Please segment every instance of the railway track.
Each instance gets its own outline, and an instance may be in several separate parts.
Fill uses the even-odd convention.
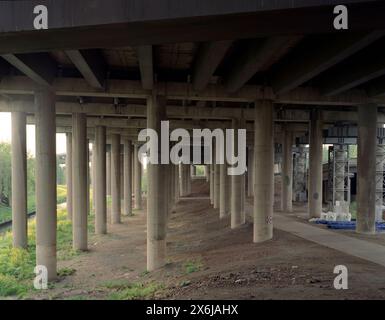
[[[12,224],[12,220],[10,220],[0,223],[0,233],[6,231],[11,228]],[[28,219],[29,219],[35,216],[36,212],[35,211],[27,214]]]

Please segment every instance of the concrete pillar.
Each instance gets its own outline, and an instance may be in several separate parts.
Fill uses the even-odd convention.
[[[163,164],[153,164],[149,163],[147,167],[148,177],[147,213],[147,270],[152,271],[165,265],[166,253],[166,235],[168,202],[167,189],[167,165]],[[147,100],[147,127],[152,129],[158,132],[158,146],[160,146],[160,142],[161,120],[166,119],[166,97],[154,95]],[[161,151],[159,147],[158,152],[158,160],[161,156]]]
[[[244,209],[245,191],[245,173],[240,175],[232,175],[231,178],[231,228],[233,229],[238,227],[245,223],[245,213]],[[238,142],[238,135],[237,130],[243,128],[243,121],[236,119],[232,119],[232,127],[234,130],[234,138],[232,142],[232,149],[234,150],[233,154],[237,155],[239,154],[238,149],[239,149]]]
[[[358,106],[358,147],[357,170],[357,216],[356,233],[373,234],[376,232],[375,224],[376,190],[376,156],[377,134],[377,106],[373,104],[372,104]]]
[[[214,206],[213,204],[214,209],[219,209],[220,201],[220,165],[218,164],[214,164]]]
[[[120,154],[120,170],[121,174],[120,185],[120,195],[121,201],[124,201],[124,171],[125,173],[124,166],[124,148],[122,149],[123,153]],[[124,208],[123,209],[124,211]]]
[[[142,196],[141,183],[142,169],[142,165],[138,157],[139,157],[139,145],[135,145],[134,150],[134,167],[135,171],[134,175],[135,181],[134,195],[135,203],[134,202],[135,207],[133,207],[137,210],[141,210],[142,208]]]
[[[132,214],[132,163],[131,165],[132,157],[132,142],[126,138],[124,140],[124,215],[129,216],[133,215]]]
[[[382,208],[384,204],[384,177],[385,155],[385,144],[378,144],[376,150],[376,221],[382,221],[383,219],[383,212]]]
[[[95,175],[95,181],[94,185],[95,189],[95,234],[105,234],[107,231],[107,205],[106,182],[106,126],[97,126],[95,132],[95,142],[93,150],[94,155]]]
[[[309,181],[308,202],[309,218],[318,218],[321,216],[322,208],[322,176],[323,172],[322,159],[323,144],[322,137],[322,120],[320,119],[319,110],[317,110],[312,114],[312,118],[310,123],[309,146]]]
[[[92,144],[92,148],[91,165],[91,181],[92,199],[92,209],[95,213],[96,197],[96,188],[95,184],[96,178],[96,159],[95,150],[95,140]]]
[[[69,220],[72,220],[73,204],[73,197],[72,190],[73,186],[72,175],[72,133],[67,133],[66,136],[66,175],[67,195],[66,204],[67,212],[67,216]]]
[[[252,197],[254,193],[253,188],[254,190],[254,152],[253,148],[249,147],[248,148],[248,157],[247,176],[247,193],[248,197]]]
[[[174,168],[175,172],[174,176],[175,182],[174,180],[175,186],[175,203],[177,204],[179,201],[180,196],[179,185],[179,165],[174,165]]]
[[[90,146],[90,141],[88,138],[86,141],[86,168],[87,186],[87,211],[87,215],[90,215],[91,213],[91,208],[90,199],[91,201],[90,192],[90,186],[91,188],[90,180],[91,182],[90,175],[90,151],[89,144]]]
[[[210,186],[210,204],[213,205],[214,205],[214,180],[215,176],[214,165],[212,162],[210,165],[210,180],[209,178]]]
[[[26,142],[26,114],[21,112],[12,112],[11,116],[12,118],[12,135],[11,152],[12,160],[11,158],[12,174],[12,202],[11,206],[12,210],[12,225],[13,247],[26,248],[28,243],[27,234],[27,165]]]
[[[210,167],[209,165],[205,165],[204,167],[204,171],[206,180],[206,182],[209,182],[210,176]]]
[[[111,153],[110,146],[107,145],[106,165],[106,175],[107,183],[106,181],[107,189],[107,195],[111,196]]]
[[[292,212],[292,204],[293,168],[292,146],[293,142],[293,132],[286,130],[284,130],[283,145],[282,167],[281,182],[281,210],[285,212]]]
[[[35,92],[36,149],[36,165],[35,169],[36,177],[36,264],[47,267],[48,276],[48,280],[53,280],[57,278],[56,268],[57,264],[56,251],[56,226],[57,222],[56,209],[57,205],[56,200],[56,136],[55,113],[55,96],[52,92],[42,89]]]
[[[111,217],[111,224],[117,224],[121,223],[121,185],[120,178],[121,180],[120,149],[120,134],[112,134],[111,137],[111,196],[112,200]]]
[[[87,222],[88,196],[89,187],[87,177],[88,166],[87,157],[88,149],[86,125],[86,114],[82,113],[74,113],[72,116],[73,140],[72,147],[73,145],[73,225],[73,246],[74,250],[87,250]]]
[[[220,164],[220,204],[219,209],[220,217],[221,219],[227,217],[230,213],[230,201],[231,178],[227,173],[228,166],[226,161],[224,161],[225,163],[224,164]]]
[[[272,101],[263,100],[255,102],[255,121],[254,144],[254,214],[253,241],[257,243],[271,239],[273,236],[273,212],[274,190],[274,141],[273,118],[273,113],[274,109]]]

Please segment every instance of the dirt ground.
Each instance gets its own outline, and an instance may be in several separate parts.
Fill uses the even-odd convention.
[[[259,244],[252,243],[252,226],[251,221],[239,229],[231,230],[229,219],[219,220],[218,210],[211,207],[208,199],[193,199],[208,195],[207,185],[202,181],[194,181],[192,198],[180,201],[170,218],[167,241],[168,259],[166,268],[150,273],[146,272],[146,223],[145,211],[137,211],[133,217],[123,217],[123,224],[110,226],[106,236],[91,236],[89,252],[80,255],[69,261],[61,261],[58,268],[75,269],[74,274],[64,277],[51,289],[35,295],[35,299],[105,299],[110,297],[111,292],[103,283],[114,281],[125,281],[133,283],[156,283],[162,287],[153,297],[159,299],[385,299],[385,268],[302,239],[291,234],[275,229],[273,240]],[[335,266],[340,264],[347,265],[349,272],[349,290],[336,290],[333,286],[335,275],[333,271]],[[374,241],[385,245],[384,236]]]

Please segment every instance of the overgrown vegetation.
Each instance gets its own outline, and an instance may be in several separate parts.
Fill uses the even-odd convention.
[[[114,300],[121,300],[144,299],[151,298],[164,287],[157,283],[152,282],[150,283],[131,283],[125,280],[112,280],[114,281],[109,281],[102,283],[101,287],[112,290],[108,297],[109,299]]]
[[[34,219],[28,222],[28,249],[20,249],[12,247],[12,235],[10,231],[0,237],[0,296],[15,296],[22,298],[28,295],[33,289],[34,268],[36,263],[35,249],[36,249],[35,233],[36,225]],[[63,209],[58,209],[57,214],[57,254],[59,260],[68,259],[80,253],[72,249],[72,224],[67,218],[67,212]],[[63,269],[58,271],[60,276],[67,276],[72,274],[76,271],[73,269]],[[94,230],[90,225],[93,224],[93,216],[89,216],[89,230]]]
[[[183,267],[186,274],[189,274],[195,272],[200,271],[203,266],[202,262],[199,260],[190,260],[185,263]]]

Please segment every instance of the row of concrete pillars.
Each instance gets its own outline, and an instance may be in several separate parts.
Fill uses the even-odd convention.
[[[56,278],[56,189],[55,94],[44,89],[35,91],[36,147],[36,252],[37,264],[47,266],[49,280]],[[255,101],[254,140],[252,147],[253,160],[248,163],[252,166],[248,186],[248,193],[254,196],[253,223],[253,242],[260,242],[271,239],[273,234],[274,162],[274,141],[273,102],[269,100]],[[166,241],[168,217],[179,197],[187,195],[191,192],[191,178],[189,166],[178,166],[170,164],[151,164],[147,166],[148,187],[147,196],[147,270],[153,270],[164,265],[166,260]],[[358,201],[357,232],[375,233],[376,151],[376,137],[377,109],[374,105],[358,106],[359,119],[358,162]],[[94,180],[96,233],[106,233],[106,198],[108,186],[107,177],[109,171],[112,203],[111,207],[111,223],[120,223],[121,179],[120,151],[121,137],[116,134],[111,136],[111,155],[106,150],[106,128],[101,126],[96,128],[94,158],[95,165]],[[75,113],[73,117],[71,156],[72,162],[69,166],[73,175],[69,180],[72,198],[69,203],[73,225],[73,237],[74,249],[87,250],[88,177],[87,168],[88,158],[87,154],[86,115],[82,113]],[[25,114],[15,112],[12,116],[13,132],[12,149],[13,225],[15,245],[26,246],[26,179]],[[219,209],[221,217],[231,214],[231,227],[235,228],[245,223],[245,175],[227,175],[227,164],[220,165],[213,163],[210,167],[210,199],[214,207]],[[309,182],[309,216],[319,217],[322,210],[322,120],[316,111],[310,123]],[[137,208],[140,208],[140,164],[138,160],[138,149],[134,147],[134,179],[129,171],[132,151],[132,142],[123,138],[124,152],[124,175],[124,213],[129,214],[131,205],[130,188],[130,180],[134,180],[134,191]],[[166,96],[159,96],[154,92],[147,100],[147,127],[159,133],[161,121],[166,119]],[[284,165],[283,205],[289,209],[292,198],[290,187],[292,177],[290,163]],[[233,129],[242,128],[242,122],[238,119],[233,121]],[[233,145],[237,154],[237,137]]]

